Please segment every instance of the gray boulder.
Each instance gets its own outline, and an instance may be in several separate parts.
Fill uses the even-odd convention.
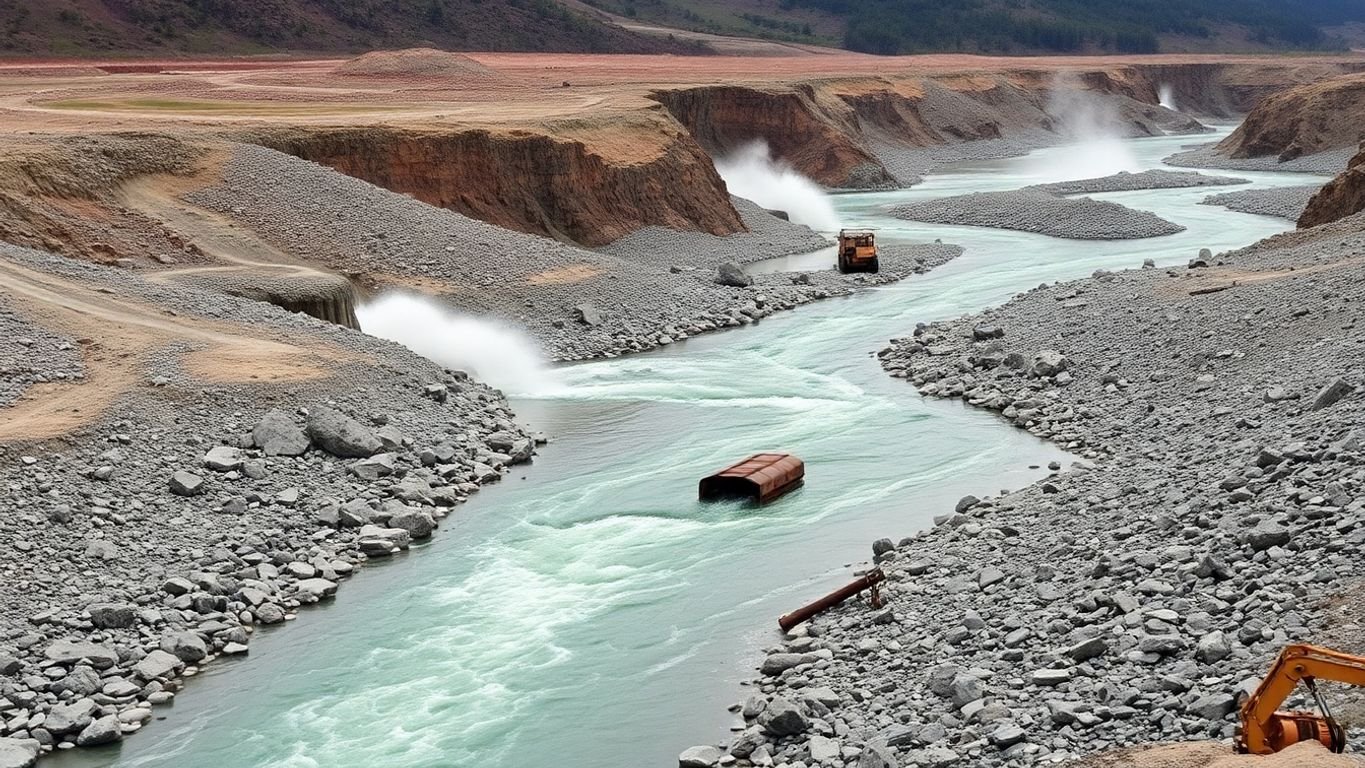
[[[244,461],[242,451],[238,448],[227,446],[216,446],[208,451],[203,458],[203,466],[216,471],[225,472],[242,469]]]
[[[86,659],[97,669],[105,669],[117,663],[118,655],[114,649],[104,645],[82,641],[78,641],[62,639],[52,642],[45,651],[46,658],[56,663],[70,665]]]
[[[87,606],[87,610],[90,614],[92,624],[98,628],[125,628],[132,627],[136,621],[135,606],[124,603],[98,603]]]
[[[423,539],[429,537],[436,527],[435,519],[428,513],[418,510],[412,510],[392,516],[388,522],[389,527],[407,530],[413,539]]]
[[[397,455],[393,453],[381,453],[352,463],[349,467],[350,472],[365,481],[372,482],[393,473]]]
[[[0,738],[0,768],[32,768],[36,765],[40,751],[40,743],[35,739]]]
[[[196,633],[192,631],[184,631],[164,636],[161,641],[161,650],[172,654],[182,661],[189,663],[196,663],[204,659],[208,654],[208,649],[204,640]]]
[[[718,765],[724,753],[714,746],[705,745],[691,747],[681,753],[678,760],[679,768],[713,768]]]
[[[874,742],[866,745],[860,755],[857,764],[857,768],[898,768],[894,750],[886,745]]]
[[[76,744],[81,747],[89,747],[112,743],[123,739],[119,720],[117,715],[109,715],[94,720],[80,732],[76,739]]]
[[[72,701],[55,705],[51,708],[44,723],[44,727],[54,735],[60,735],[81,730],[87,726],[93,719],[96,708],[95,702],[88,698],[81,698]]]
[[[588,302],[574,306],[574,314],[575,318],[579,323],[590,326],[596,326],[602,324],[602,318],[600,313],[597,309],[591,302]]]
[[[319,406],[311,411],[307,419],[306,434],[314,443],[327,452],[339,457],[348,458],[367,458],[383,450],[383,443],[369,430],[353,419],[333,409]]]
[[[310,441],[307,435],[288,414],[277,408],[266,413],[252,430],[252,437],[255,445],[264,451],[267,456],[297,456],[306,452],[310,445]]]
[[[775,697],[769,702],[765,715],[766,719],[765,726],[766,732],[774,736],[787,736],[801,734],[810,729],[810,722],[806,715],[792,702],[782,697]]]
[[[747,287],[753,285],[754,279],[737,263],[730,260],[719,265],[715,282],[720,285],[736,287]]]
[[[184,663],[176,656],[161,649],[157,649],[152,651],[134,666],[133,671],[136,676],[147,681],[171,677],[184,668]]]
[[[1318,393],[1311,407],[1315,411],[1330,407],[1355,391],[1355,387],[1341,378],[1338,378]]]
[[[203,492],[205,482],[202,476],[183,470],[174,472],[170,480],[169,485],[171,492],[177,495],[187,497],[197,496]]]

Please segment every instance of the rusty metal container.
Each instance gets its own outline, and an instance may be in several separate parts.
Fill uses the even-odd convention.
[[[704,501],[728,498],[739,498],[750,499],[759,504],[765,504],[800,486],[804,479],[804,464],[801,459],[786,453],[759,453],[702,479],[699,485],[699,498]]]

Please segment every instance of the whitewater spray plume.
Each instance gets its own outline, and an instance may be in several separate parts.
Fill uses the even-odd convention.
[[[784,211],[793,222],[803,224],[817,231],[832,232],[840,228],[839,218],[827,194],[816,184],[796,171],[788,164],[772,157],[766,141],[760,140],[750,143],[715,162],[716,169],[725,182],[731,194],[748,199],[765,208]]]
[[[1158,93],[1160,106],[1172,111],[1178,111],[1177,105],[1175,101],[1173,88],[1170,84],[1164,83],[1159,86]]]
[[[1125,134],[1123,119],[1114,104],[1099,94],[1089,91],[1074,74],[1060,73],[1053,78],[1046,110],[1053,119],[1059,132],[1072,142],[1064,154],[1047,153],[1046,159],[1034,167],[1035,172],[1049,180],[1062,181],[1111,175],[1121,171],[1134,172],[1143,170],[1135,156],[1122,140]]]
[[[362,329],[368,334],[398,343],[444,367],[466,371],[478,380],[511,394],[526,395],[547,395],[556,389],[555,381],[535,343],[521,331],[490,319],[464,315],[448,310],[432,299],[404,293],[388,293],[358,307],[356,313]]]

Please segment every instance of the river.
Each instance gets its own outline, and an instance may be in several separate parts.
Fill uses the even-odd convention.
[[[724,737],[744,680],[776,636],[775,617],[845,581],[876,538],[910,536],[965,495],[1017,488],[1043,476],[1047,462],[1070,457],[982,411],[920,398],[908,384],[884,375],[874,355],[891,337],[909,334],[915,323],[979,310],[1043,282],[1080,277],[1100,268],[1136,268],[1148,257],[1163,265],[1182,264],[1203,247],[1224,251],[1292,227],[1289,222],[1196,204],[1224,187],[1095,195],[1158,213],[1189,228],[1177,235],[1139,241],[1081,242],[1011,232],[902,222],[883,214],[889,203],[1153,167],[1192,139],[1168,137],[1114,143],[1081,168],[1072,148],[1045,149],[1025,158],[961,164],[909,191],[838,195],[834,202],[846,226],[878,226],[881,242],[941,240],[965,245],[964,256],[924,277],[771,317],[752,327],[692,339],[649,354],[561,368],[564,390],[554,397],[513,398],[520,418],[554,438],[533,463],[482,493],[445,522],[435,542],[361,572],[328,607],[305,610],[297,622],[257,633],[248,659],[215,662],[142,732],[111,751],[76,750],[53,758],[51,766],[214,766],[218,768],[337,766],[528,768],[631,768],[674,765],[682,748]],[[694,501],[698,477],[762,448],[791,451],[808,462],[806,487],[763,509]],[[1302,175],[1234,173],[1262,186],[1309,183]]]

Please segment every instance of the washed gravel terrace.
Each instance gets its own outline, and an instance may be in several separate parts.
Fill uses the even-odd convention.
[[[79,380],[84,374],[75,339],[67,338],[27,322],[10,308],[4,300],[0,298],[0,406],[9,405],[33,384]]]
[[[1304,156],[1282,162],[1275,156],[1251,158],[1232,158],[1216,152],[1216,142],[1195,146],[1167,157],[1162,161],[1171,166],[1250,171],[1257,171],[1335,175],[1346,169],[1349,161],[1356,152],[1354,147],[1331,150]]]
[[[512,321],[536,337],[551,358],[561,361],[607,357],[646,350],[705,332],[747,324],[773,312],[894,280],[929,267],[939,250],[931,246],[900,260],[893,252],[881,274],[841,276],[831,270],[763,279],[759,285],[717,285],[717,264],[755,259],[755,243],[765,243],[759,254],[780,255],[818,248],[827,242],[804,226],[794,225],[746,204],[743,212],[758,230],[721,239],[651,231],[619,241],[603,252],[580,249],[550,239],[513,232],[396,194],[307,161],[260,146],[238,145],[224,170],[222,184],[187,195],[188,202],[231,216],[280,249],[382,289],[410,289],[438,296],[447,306]]]
[[[1018,493],[964,498],[929,530],[903,539],[892,530],[871,549],[888,578],[883,609],[854,600],[799,627],[771,650],[736,716],[737,733],[722,747],[695,747],[681,755],[681,766],[707,765],[727,754],[741,765],[888,767],[892,766],[1034,765],[1142,742],[1228,739],[1234,733],[1236,693],[1256,684],[1283,643],[1312,640],[1361,651],[1359,563],[1365,552],[1365,407],[1361,394],[1365,283],[1355,278],[1365,248],[1365,213],[1313,230],[1287,233],[1231,253],[1192,255],[1191,266],[1096,273],[1091,279],[1039,287],[982,314],[920,327],[880,354],[885,369],[931,397],[960,398],[1070,450],[1075,464]]]
[[[1056,195],[1091,194],[1095,193],[1233,185],[1251,183],[1247,179],[1232,177],[1207,175],[1196,172],[1168,171],[1156,169],[1136,173],[1122,172],[1104,177],[1036,185],[1030,188]]]
[[[1294,221],[1298,220],[1312,197],[1321,189],[1321,185],[1307,185],[1305,186],[1283,187],[1266,189],[1240,190],[1212,195],[1203,200],[1201,204],[1222,206],[1234,211],[1282,218]]]
[[[431,534],[468,496],[533,454],[533,439],[516,426],[501,394],[387,342],[263,304],[186,287],[150,284],[127,272],[2,245],[0,259],[146,302],[162,312],[243,324],[253,330],[339,349],[343,357],[324,378],[280,384],[204,385],[186,376],[179,363],[186,346],[156,349],[140,371],[141,381],[99,422],[58,440],[0,445],[0,541],[0,581],[8,586],[0,595],[0,754],[20,765],[39,750],[114,742],[151,720],[154,706],[171,701],[184,678],[220,656],[247,653],[254,628],[288,620],[304,607],[329,597],[343,580],[371,559],[393,557]],[[36,341],[26,351],[56,343],[56,355],[21,362],[49,379],[77,367],[61,342],[6,311],[4,330]]]
[[[1085,198],[1067,198],[1036,188],[1026,188],[1015,191],[973,193],[893,207],[890,213],[899,218],[922,222],[1010,229],[1070,239],[1108,240],[1148,238],[1180,232],[1184,227],[1165,220],[1150,212],[1133,209],[1116,203]]]

